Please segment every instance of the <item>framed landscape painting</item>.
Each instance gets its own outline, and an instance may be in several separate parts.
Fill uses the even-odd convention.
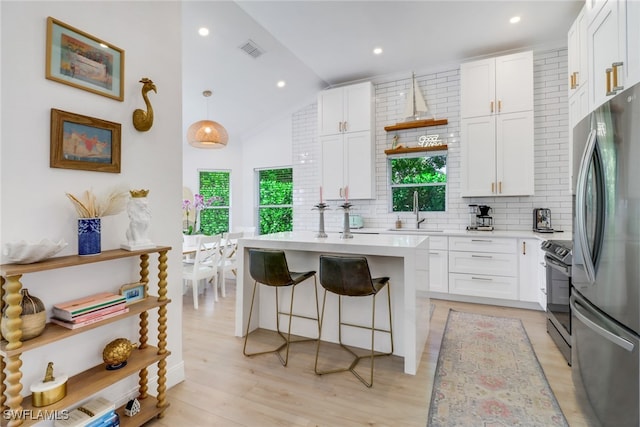
[[[124,101],[124,54],[123,50],[93,36],[51,17],[47,17],[46,63],[45,78],[121,101]]]
[[[51,109],[51,124],[50,167],[59,168],[85,170],[103,172],[120,173],[121,139],[121,124],[55,109]]]

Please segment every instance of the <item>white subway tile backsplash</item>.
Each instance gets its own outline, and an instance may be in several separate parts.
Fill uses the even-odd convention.
[[[530,230],[532,225],[532,209],[540,207],[552,209],[553,227],[571,231],[572,207],[569,179],[567,73],[567,48],[534,51],[534,87],[535,197],[518,197],[460,198],[460,149],[459,145],[460,103],[459,68],[416,76],[416,81],[425,96],[428,105],[437,118],[448,118],[448,125],[402,132],[400,143],[415,146],[420,135],[437,134],[448,140],[448,178],[447,211],[443,213],[421,213],[429,227],[464,229],[468,220],[467,208],[469,203],[486,204],[493,207],[494,225],[498,230]],[[353,212],[362,215],[367,227],[388,228],[394,225],[397,215],[389,212],[387,184],[387,158],[383,151],[391,146],[394,133],[384,131],[384,127],[398,122],[404,108],[405,94],[411,84],[411,78],[376,83],[375,88],[375,127],[372,131],[375,141],[376,200],[354,201]],[[317,104],[313,103],[293,114],[294,204],[294,230],[316,230],[318,225],[318,214],[313,209],[320,184],[320,150],[317,138]],[[326,230],[339,230],[342,226],[342,212],[333,201],[330,209],[325,214]],[[411,221],[413,217],[409,212],[399,215],[403,222]]]

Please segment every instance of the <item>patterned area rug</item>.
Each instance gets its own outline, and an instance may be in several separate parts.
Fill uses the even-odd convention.
[[[482,426],[487,427],[510,426],[569,426],[550,387],[520,320],[459,312],[450,310],[444,332],[436,369],[427,425],[428,427],[447,426]]]

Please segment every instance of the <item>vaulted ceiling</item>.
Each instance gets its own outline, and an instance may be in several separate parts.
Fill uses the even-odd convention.
[[[183,1],[183,120],[186,126],[194,121],[206,118],[218,121],[229,130],[230,141],[237,140],[313,101],[317,92],[327,87],[364,79],[374,80],[394,76],[408,79],[412,70],[417,73],[479,57],[531,47],[566,44],[567,31],[585,1],[570,0],[538,1],[434,1]],[[256,59],[240,47],[250,42],[263,52]],[[207,37],[198,36],[199,27],[206,27],[211,31]],[[521,16],[521,21],[515,25],[508,22],[512,16]],[[214,95],[207,100],[201,93],[209,88]],[[376,46],[384,50],[379,56],[371,53]],[[283,79],[287,85],[279,89],[275,83]]]

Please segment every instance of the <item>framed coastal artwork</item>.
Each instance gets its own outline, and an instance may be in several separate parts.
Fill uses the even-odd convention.
[[[103,172],[120,173],[121,143],[121,124],[55,109],[51,109],[50,162],[50,167],[55,168],[73,169]]]
[[[46,63],[45,78],[61,83],[121,101],[124,101],[124,50],[51,17],[47,17]]]

